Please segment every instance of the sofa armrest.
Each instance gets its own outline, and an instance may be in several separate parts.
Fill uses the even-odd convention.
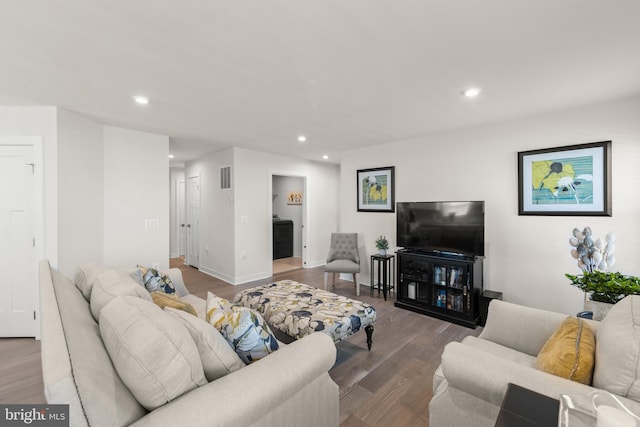
[[[184,283],[181,270],[178,268],[171,268],[167,270],[164,270],[160,273],[166,274],[171,280],[175,287],[176,292],[179,297],[182,297],[190,293],[189,292]]]
[[[449,386],[467,393],[497,406],[501,405],[509,383],[513,383],[560,401],[561,395],[585,395],[599,389],[543,372],[534,368],[517,363],[486,352],[476,350],[458,342],[452,342],[445,347],[442,357],[442,372]],[[616,396],[626,407],[636,414],[640,414],[640,403],[620,396]]]
[[[273,414],[289,414],[289,418],[281,417],[276,424],[282,426],[295,426],[300,424],[299,416],[303,416],[307,425],[339,425],[338,403],[339,395],[338,387],[327,373],[335,363],[336,353],[335,345],[329,336],[321,333],[314,333],[281,348],[264,359],[198,388],[155,410],[132,425],[137,426],[182,425],[196,426],[213,425],[227,426],[232,425],[244,426],[265,425],[275,422]],[[304,399],[296,399],[303,392]]]
[[[479,337],[535,357],[559,325],[569,315],[529,307],[498,300],[491,300],[489,307],[486,324]]]
[[[497,406],[501,405],[509,383],[513,383],[553,398],[558,400],[561,394],[586,394],[596,389],[586,385],[549,374],[531,367],[514,362],[489,353],[475,349],[458,342],[453,342],[446,345],[442,357],[442,372],[450,387],[458,389]]]

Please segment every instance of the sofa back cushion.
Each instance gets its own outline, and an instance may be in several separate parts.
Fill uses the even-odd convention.
[[[94,282],[104,269],[102,266],[99,266],[94,263],[89,263],[78,266],[75,273],[74,280],[76,286],[82,293],[85,299],[88,301],[90,300],[91,293]]]
[[[61,319],[72,369],[73,379],[88,426],[127,426],[147,413],[120,379],[103,344],[98,327],[90,312],[89,305],[78,288],[60,272],[52,269],[51,272],[59,314]],[[50,403],[67,403],[62,400],[57,400],[55,396],[49,396]],[[61,357],[57,354],[50,357]],[[42,357],[48,357],[44,352]]]
[[[566,318],[566,314],[558,313],[521,305],[496,299],[490,302],[485,326],[479,337],[527,354],[536,357],[549,338]],[[528,331],[532,329],[533,324],[536,334],[526,333],[513,334],[513,331]]]
[[[95,320],[99,321],[101,311],[110,301],[119,296],[133,296],[150,301],[152,300],[150,294],[130,276],[124,273],[111,269],[107,269],[100,273],[97,277],[93,284],[91,293],[90,304],[91,312]]]
[[[103,308],[100,315],[99,328],[106,348],[120,377],[141,405],[149,410],[153,410],[189,391],[207,383],[197,348],[189,333],[182,323],[151,302],[134,296],[125,296],[115,298]]]
[[[625,298],[613,306],[599,326],[596,333],[596,358],[593,382],[594,387],[604,389],[612,393],[640,401],[640,296],[634,295]]]
[[[232,347],[218,330],[204,320],[194,316],[184,311],[169,307],[165,307],[165,311],[180,320],[189,332],[197,347],[199,352],[203,367],[205,376],[208,381],[213,381],[239,369],[245,367],[245,363],[241,360]]]
[[[137,267],[132,268],[124,267],[114,268],[101,266],[94,263],[87,263],[77,267],[74,278],[74,283],[81,292],[86,300],[90,301],[93,285],[98,276],[103,272],[107,270],[114,270],[126,274],[132,278],[144,288],[144,284],[142,278],[142,270]],[[189,294],[183,280],[181,270],[177,268],[171,268],[159,272],[160,275],[166,276],[167,280],[171,281],[179,298]]]

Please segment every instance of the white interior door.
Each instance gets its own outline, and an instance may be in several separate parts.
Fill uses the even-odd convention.
[[[198,176],[188,178],[187,205],[187,234],[188,246],[186,259],[186,263],[194,267],[199,268],[199,256],[200,252],[199,237],[200,197],[200,178]]]
[[[2,277],[0,284],[0,337],[29,337],[36,336],[37,326],[35,315],[37,304],[37,273],[35,255],[35,223],[34,200],[35,188],[34,167],[34,147],[29,145],[19,146],[0,145],[0,270]]]
[[[184,180],[180,179],[177,184],[177,208],[176,210],[177,214],[178,236],[178,250],[180,256],[186,256],[187,250],[187,234],[186,201],[185,193],[186,191],[186,184]]]

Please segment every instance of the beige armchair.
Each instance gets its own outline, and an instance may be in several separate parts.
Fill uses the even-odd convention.
[[[469,336],[458,342],[452,342],[446,345],[441,359],[441,365],[435,372],[433,384],[433,397],[429,404],[429,426],[434,427],[446,426],[467,427],[494,426],[508,385],[512,383],[558,400],[562,394],[576,397],[585,396],[596,390],[605,390],[616,396],[622,404],[636,414],[640,414],[640,352],[640,336],[638,330],[640,323],[640,296],[629,296],[613,306],[602,322],[584,320],[596,334],[595,365],[592,384],[587,385],[547,373],[537,368],[537,356],[548,339],[568,315],[533,308],[497,300],[491,300],[486,325],[479,337]]]
[[[332,289],[335,285],[335,273],[343,273],[352,274],[357,296],[360,296],[360,287],[357,279],[357,275],[360,271],[360,260],[358,250],[357,233],[331,233],[331,245],[329,253],[327,257],[325,268],[325,290],[327,290],[328,274],[332,272]]]

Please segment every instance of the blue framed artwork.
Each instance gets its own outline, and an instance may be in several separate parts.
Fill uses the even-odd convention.
[[[380,168],[357,170],[357,212],[395,212],[394,195],[394,167],[384,167]]]
[[[518,153],[519,215],[607,216],[612,216],[611,189],[611,140],[593,143],[521,152]]]

